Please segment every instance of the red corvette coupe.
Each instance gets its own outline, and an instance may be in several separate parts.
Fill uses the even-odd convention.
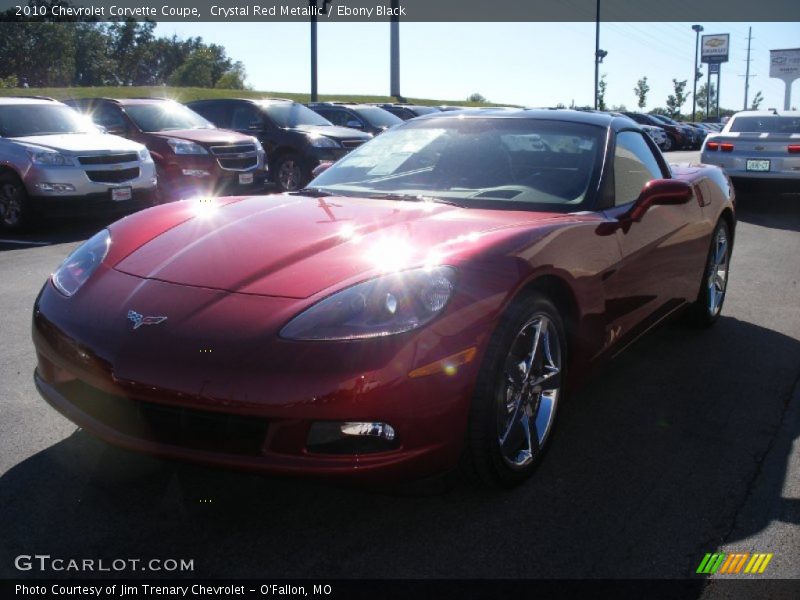
[[[114,444],[163,456],[273,473],[325,475],[390,480],[421,478],[464,465],[488,484],[512,487],[530,475],[539,461],[566,392],[590,365],[615,354],[671,313],[687,308],[697,324],[710,325],[718,318],[724,299],[735,224],[733,190],[722,170],[708,166],[669,167],[651,140],[628,118],[560,110],[482,111],[434,114],[398,126],[357,149],[325,171],[298,194],[189,200],[156,207],[118,221],[83,244],[55,271],[35,302],[32,331],[38,359],[35,380],[42,397],[81,427]]]

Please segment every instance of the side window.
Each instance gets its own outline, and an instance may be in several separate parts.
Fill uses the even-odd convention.
[[[615,205],[624,205],[637,199],[644,185],[649,181],[662,178],[664,176],[656,159],[641,132],[624,131],[617,134],[614,163]]]
[[[348,120],[348,116],[346,112],[342,110],[334,109],[328,109],[326,110],[321,110],[320,113],[322,116],[330,121],[335,125],[340,126],[345,126]]]
[[[250,104],[241,103],[237,103],[233,110],[231,118],[231,124],[230,128],[236,130],[247,130],[255,126],[260,127],[262,123],[260,112],[258,109]]]
[[[104,103],[95,106],[92,112],[92,118],[93,122],[104,127],[108,130],[120,130],[125,129],[126,125],[125,121],[118,108]]]
[[[223,128],[229,127],[229,121],[226,117],[226,103],[222,102],[203,102],[198,104],[194,104],[188,107],[218,127]]]

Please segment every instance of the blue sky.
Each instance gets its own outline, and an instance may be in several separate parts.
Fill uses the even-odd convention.
[[[401,23],[401,91],[405,96],[460,100],[477,91],[494,102],[539,106],[574,103],[581,105],[592,103],[594,68],[594,23]],[[601,47],[610,53],[600,68],[608,80],[607,104],[637,107],[633,89],[638,79],[646,75],[651,88],[646,109],[664,106],[673,78],[691,80],[695,41],[692,23],[648,23],[606,22],[601,25]],[[305,23],[161,23],[156,30],[158,35],[201,36],[207,41],[224,45],[230,56],[245,63],[249,83],[254,89],[300,93],[309,91],[309,25]],[[385,23],[319,23],[319,92],[326,94],[389,94],[389,25]],[[750,99],[760,90],[765,98],[762,108],[783,106],[784,83],[769,77],[769,49],[800,48],[800,23],[753,23],[752,28]],[[731,34],[731,61],[722,65],[721,106],[738,109],[743,107],[748,23],[702,23],[706,34],[727,33]],[[792,106],[800,106],[800,80],[793,85]],[[692,110],[690,99],[683,112]]]

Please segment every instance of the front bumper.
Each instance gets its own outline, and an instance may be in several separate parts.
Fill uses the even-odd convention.
[[[257,165],[240,169],[224,169],[215,158],[208,156],[182,156],[171,162],[162,169],[159,179],[159,185],[170,199],[186,198],[201,195],[209,195],[214,196],[251,194],[262,189],[267,177],[262,153],[258,158]]]
[[[132,196],[130,200],[118,201],[112,200],[110,189],[101,192],[79,196],[67,195],[33,196],[29,197],[33,209],[39,214],[46,217],[110,216],[134,212],[154,205],[157,201],[154,187],[149,188],[132,190]]]
[[[472,341],[443,321],[410,334],[350,343],[290,342],[277,337],[277,328],[256,326],[256,315],[273,315],[280,324],[297,312],[297,300],[250,296],[143,280],[103,267],[103,277],[94,276],[71,298],[64,298],[47,282],[34,308],[33,335],[38,361],[35,378],[40,394],[70,420],[108,442],[137,451],[213,465],[280,474],[308,474],[380,481],[422,478],[456,466],[463,446],[470,400],[477,374],[479,357],[453,371],[416,378],[408,377],[413,369],[485,342],[478,334]],[[342,455],[309,452],[307,441],[312,422],[383,422],[396,430],[398,445],[390,451]],[[124,315],[127,309],[171,315],[163,324],[134,331]],[[206,423],[199,429],[180,429],[182,423]],[[158,419],[138,420],[143,412]],[[179,316],[169,308],[182,306]]]
[[[110,196],[109,189],[128,186],[135,192],[151,191],[156,184],[156,174],[154,162],[148,160],[104,165],[56,166],[31,165],[25,173],[23,179],[29,196],[44,198],[63,199],[70,197],[96,196],[103,195]],[[72,186],[69,192],[54,192],[43,188],[43,184],[58,184]],[[130,172],[133,176],[129,178],[117,177],[117,174]]]

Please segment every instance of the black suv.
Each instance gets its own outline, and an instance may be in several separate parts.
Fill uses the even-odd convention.
[[[335,125],[358,129],[376,135],[404,121],[400,118],[380,107],[370,105],[333,102],[318,102],[305,104],[310,108],[331,122]]]
[[[284,191],[292,191],[302,188],[312,179],[312,170],[324,161],[335,161],[370,139],[372,135],[353,129],[337,126],[303,105],[286,99],[211,99],[191,102],[186,105],[219,127],[253,135],[261,142],[269,158],[269,171],[271,179]]]
[[[370,105],[379,107],[397,116],[403,120],[408,120],[427,114],[441,112],[441,109],[430,106],[416,105],[400,103],[374,103]]]

